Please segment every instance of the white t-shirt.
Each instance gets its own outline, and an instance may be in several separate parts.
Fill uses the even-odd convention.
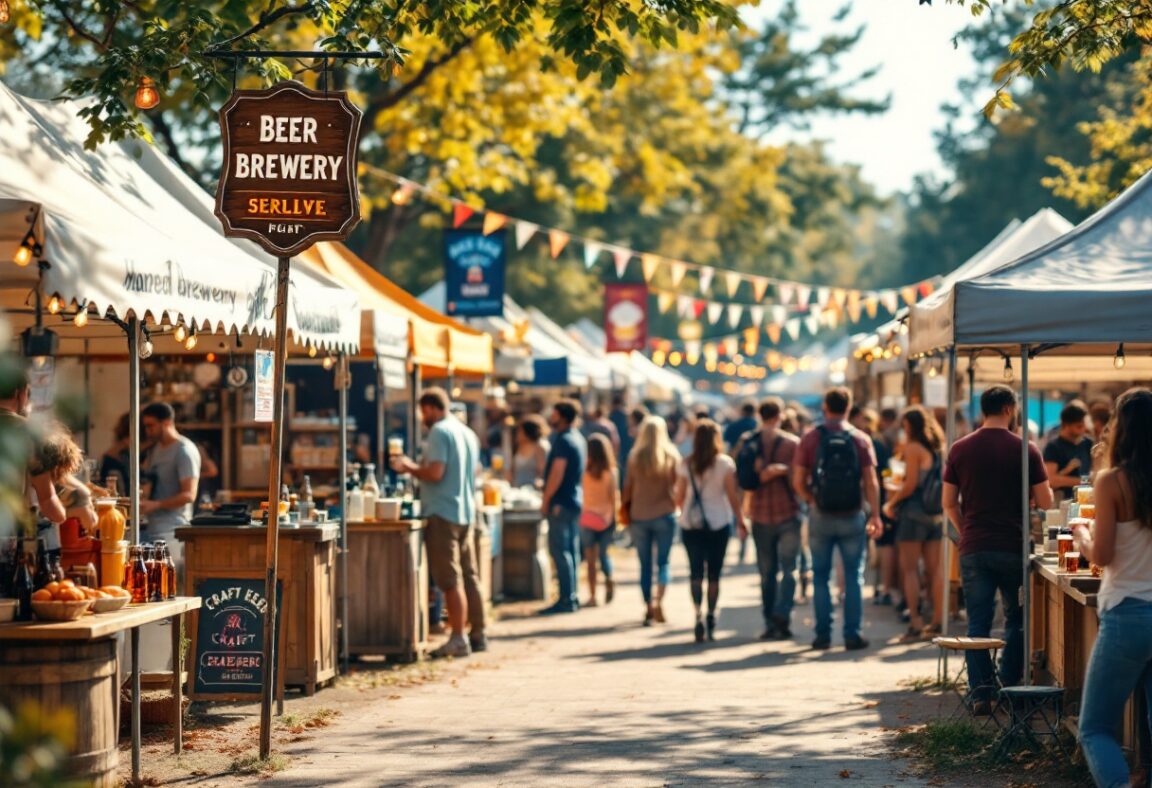
[[[718,531],[731,526],[735,518],[727,492],[727,479],[735,474],[735,463],[728,455],[720,454],[709,469],[702,476],[695,476],[696,487],[700,493],[705,517],[711,530]],[[693,486],[689,478],[690,458],[686,458],[678,466],[678,475],[687,482],[686,498],[682,510],[682,522],[684,528],[693,528],[689,514],[696,506]]]
[[[1097,606],[1101,613],[1120,604],[1127,597],[1152,602],[1152,529],[1145,528],[1136,520],[1117,523],[1115,552],[1113,562],[1104,568],[1102,582],[1097,597]]]

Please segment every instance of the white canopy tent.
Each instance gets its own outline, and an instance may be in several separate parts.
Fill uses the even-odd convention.
[[[666,402],[676,400],[690,402],[695,394],[691,382],[681,374],[659,366],[641,353],[634,351],[628,354],[620,353],[605,354],[610,363],[621,363],[631,370],[631,379],[644,399]],[[596,325],[590,319],[584,318],[568,327],[569,333],[583,338],[585,344],[589,349],[602,351],[606,346],[606,336],[602,328]]]
[[[248,242],[225,239],[212,212],[211,197],[157,150],[142,140],[111,141],[86,151],[82,144],[91,129],[76,114],[79,104],[26,99],[0,84],[0,127],[5,143],[0,152],[0,304],[19,326],[31,305],[30,293],[38,287],[45,299],[55,295],[66,304],[87,305],[97,313],[198,326],[201,331],[272,333],[276,261]],[[296,340],[332,350],[353,350],[359,342],[359,313],[356,295],[314,275],[294,271],[287,322]],[[24,268],[13,264],[14,254],[30,232],[42,249],[43,271],[34,261]]]

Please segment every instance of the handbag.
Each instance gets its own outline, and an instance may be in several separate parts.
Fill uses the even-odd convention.
[[[701,529],[710,530],[710,526],[704,511],[698,487],[694,476],[689,465],[687,470],[693,493],[693,506],[684,514],[687,521],[686,526],[692,529]]]
[[[584,510],[581,514],[579,522],[579,526],[597,532],[603,531],[609,528],[611,524],[607,518],[600,514],[594,511]]]

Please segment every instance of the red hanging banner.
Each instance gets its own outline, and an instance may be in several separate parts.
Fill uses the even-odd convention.
[[[607,352],[627,352],[635,350],[643,350],[647,344],[648,298],[648,287],[644,284],[628,283],[610,283],[605,285],[605,311],[604,323]]]

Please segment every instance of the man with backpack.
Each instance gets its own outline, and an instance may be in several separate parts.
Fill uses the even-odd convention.
[[[801,440],[793,471],[793,486],[797,495],[810,504],[810,543],[813,564],[816,634],[813,649],[824,650],[831,647],[832,603],[830,588],[834,549],[839,549],[844,567],[843,635],[846,650],[861,650],[871,645],[861,634],[863,616],[862,585],[868,538],[881,534],[878,478],[876,472],[876,460],[871,440],[845,421],[851,405],[852,395],[846,388],[833,388],[825,394],[823,406],[824,422]]]
[[[801,523],[799,503],[791,488],[792,467],[801,440],[779,428],[785,405],[781,398],[771,397],[760,403],[761,430],[744,436],[736,458],[738,484],[746,491],[752,524],[752,536],[756,546],[765,630],[760,639],[773,640],[791,638],[790,624],[796,583],[796,574],[801,545]],[[778,583],[777,573],[783,574]]]

